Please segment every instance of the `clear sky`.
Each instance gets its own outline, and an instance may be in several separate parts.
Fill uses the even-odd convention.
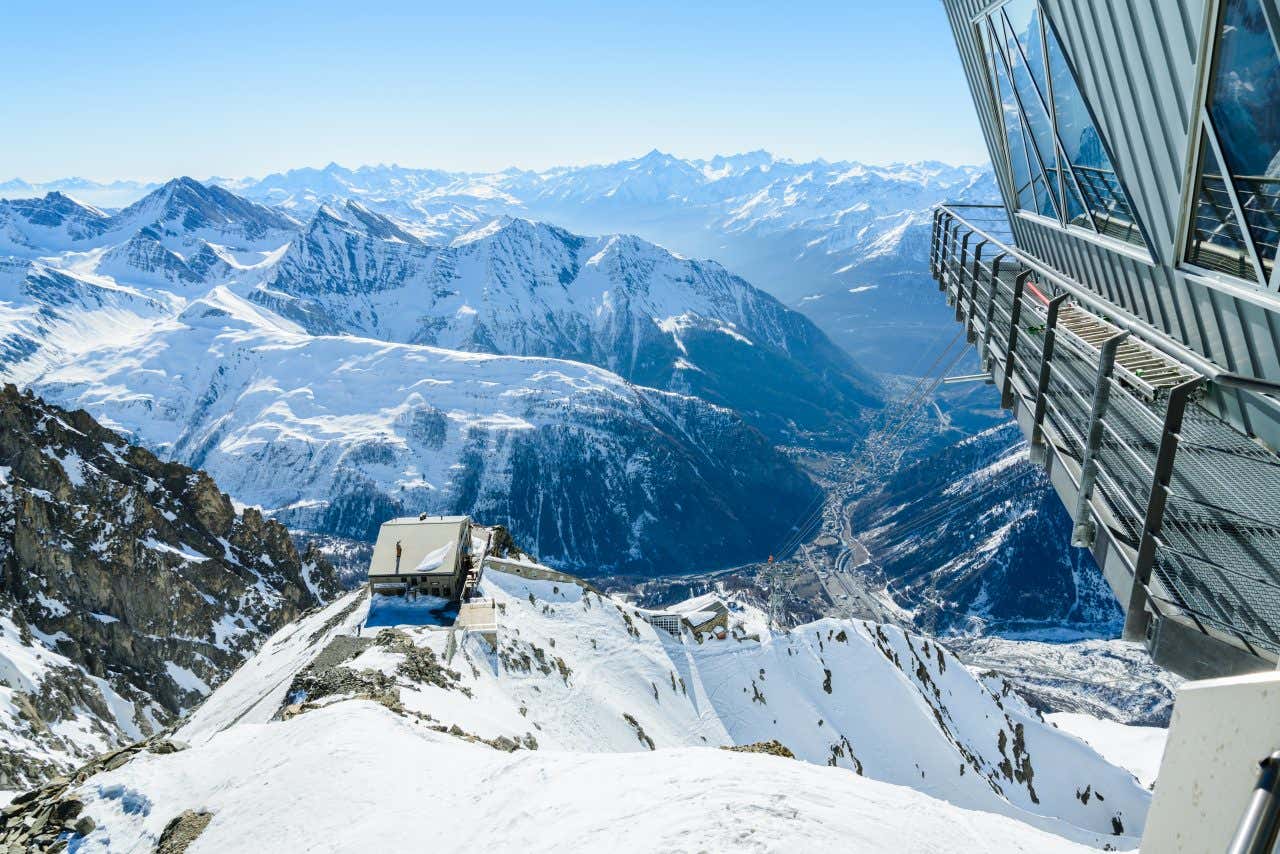
[[[11,3],[0,15],[0,177],[166,178],[179,174],[240,177],[305,165],[387,163],[472,171],[609,161],[639,155],[654,147],[692,158],[764,148],[782,156],[883,162],[928,158],[959,162],[987,161],[943,9],[937,0],[822,0],[818,2],[669,2],[406,2],[402,0],[161,2],[65,0],[58,3]]]

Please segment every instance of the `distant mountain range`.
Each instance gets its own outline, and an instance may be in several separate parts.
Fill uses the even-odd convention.
[[[632,234],[689,257],[711,258],[814,320],[838,344],[870,369],[897,373],[911,369],[913,356],[940,336],[950,322],[945,309],[929,293],[924,271],[931,208],[939,202],[999,203],[993,175],[987,166],[956,166],[930,161],[884,165],[824,161],[795,162],[761,151],[702,159],[685,159],[655,150],[641,157],[606,164],[476,173],[388,166],[301,168],[257,178],[213,178],[206,182],[307,219],[324,204],[340,210],[347,200],[397,220],[407,231],[434,244],[445,243],[502,215],[546,221],[583,235]],[[159,186],[128,181],[106,184],[70,179],[36,186],[17,181],[0,185],[0,196],[33,196],[56,189],[105,208],[134,201]]]
[[[632,233],[689,256],[715,258],[785,301],[832,290],[845,282],[857,282],[857,269],[880,262],[923,257],[927,244],[927,211],[940,201],[995,202],[998,196],[990,168],[927,161],[877,166],[845,161],[794,162],[762,151],[703,159],[683,159],[655,150],[641,157],[608,164],[472,173],[390,166],[299,168],[258,178],[207,180],[248,198],[308,217],[323,205],[355,200],[366,208],[409,222],[417,235],[445,241],[499,214],[545,220],[584,234]],[[136,182],[96,183],[77,178],[40,184],[12,181],[0,185],[0,196],[12,198],[58,191],[103,207],[119,206],[119,198],[132,202],[159,186]]]
[[[795,520],[777,508],[804,507],[818,490],[773,444],[789,440],[847,441],[858,434],[865,411],[879,406],[878,384],[808,320],[714,263],[690,261],[634,237],[585,238],[548,225],[500,216],[440,244],[356,202],[289,213],[183,177],[112,214],[58,194],[0,203],[0,298],[8,307],[0,332],[0,371],[59,403],[80,407],[163,455],[206,469],[234,496],[298,528],[364,539],[389,515],[426,510],[471,512],[508,526],[546,558],[566,566],[643,574],[759,559],[780,543]]]

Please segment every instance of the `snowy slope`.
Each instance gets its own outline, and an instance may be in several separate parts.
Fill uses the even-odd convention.
[[[239,501],[262,506],[291,526],[369,539],[383,519],[408,512],[468,512],[507,525],[542,556],[569,565],[595,565],[642,572],[672,561],[717,563],[749,559],[772,548],[786,523],[771,512],[773,500],[808,500],[816,488],[734,414],[694,398],[635,387],[611,373],[576,362],[483,355],[348,337],[312,336],[225,288],[219,288],[123,344],[78,353],[75,362],[16,376],[56,401],[83,409],[164,455],[206,470]]]
[[[428,843],[435,851],[662,851],[666,852],[835,850],[871,854],[888,851],[1062,853],[1095,850],[1002,816],[960,808],[905,788],[877,782],[842,771],[774,757],[735,754],[709,748],[681,748],[646,754],[540,752],[507,754],[422,728],[369,701],[350,701],[277,724],[236,727],[200,747],[166,756],[145,755],[119,769],[94,778],[79,791],[97,827],[76,851],[147,850],[172,819],[186,810],[209,811],[213,817],[190,852],[247,852],[301,850],[320,852],[413,850]]]
[[[1078,713],[1063,712],[1045,716],[1049,722],[1081,739],[1110,761],[1131,771],[1142,785],[1152,786],[1157,777],[1169,731],[1163,727],[1131,726]]]
[[[1060,852],[1133,848],[1151,796],[1127,771],[1110,764],[1081,741],[1037,718],[997,682],[980,681],[931,640],[870,623],[822,621],[784,633],[766,631],[758,611],[734,611],[727,639],[659,633],[631,607],[568,582],[528,580],[488,568],[479,591],[496,607],[497,644],[444,626],[375,627],[392,610],[380,602],[370,619],[365,591],[354,592],[280,630],[166,742],[106,758],[20,802],[10,826],[29,839],[26,819],[49,812],[69,816],[63,836],[78,851],[146,850],[182,831],[195,841],[189,851],[413,849],[427,834],[439,850],[551,850],[794,851],[820,846],[845,851]],[[768,737],[772,756],[725,751],[720,746],[756,744]]]
[[[349,637],[367,607],[362,590],[281,633],[204,704],[177,734],[199,753],[231,738],[265,738],[282,710],[292,721],[321,713],[357,715],[342,698],[365,692],[420,726],[479,741],[537,748],[552,768],[591,767],[585,754],[656,751],[669,770],[720,762],[690,749],[778,740],[806,764],[835,766],[840,774],[909,787],[960,808],[996,813],[1078,842],[1130,846],[1143,821],[1150,796],[1129,773],[1104,761],[1085,744],[1043,722],[997,681],[980,681],[934,642],[879,624],[825,620],[782,633],[765,630],[759,612],[737,612],[732,636],[722,641],[685,634],[677,639],[653,628],[631,607],[564,582],[532,581],[487,569],[480,593],[495,603],[498,627],[497,652],[477,635],[453,635],[446,629],[404,626],[379,641],[370,641],[377,628],[365,628],[362,642]],[[291,679],[324,648],[327,667],[357,681],[334,694],[314,686],[337,684],[318,677]],[[335,657],[334,637],[356,646]],[[145,775],[129,785],[150,798]],[[565,785],[557,772],[548,770],[553,785]],[[1086,788],[1105,797],[1081,797]]]

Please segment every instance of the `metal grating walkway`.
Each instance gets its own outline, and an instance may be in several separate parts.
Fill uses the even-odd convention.
[[[1280,456],[1211,412],[1205,397],[1215,384],[1280,395],[1280,386],[1228,374],[1140,323],[1121,317],[1097,296],[1054,273],[987,230],[981,219],[992,209],[945,206],[936,211],[930,251],[931,271],[1002,393],[1002,404],[1016,413],[1038,459],[1042,459],[1075,520],[1074,544],[1094,548],[1117,595],[1127,607],[1126,637],[1148,637],[1159,622],[1167,619],[1268,662],[1280,656]]]

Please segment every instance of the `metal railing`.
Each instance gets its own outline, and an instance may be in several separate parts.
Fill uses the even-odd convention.
[[[1280,229],[1276,210],[1280,180],[1242,177],[1232,179],[1251,235],[1245,235],[1234,212],[1231,195],[1221,175],[1205,173],[1201,178],[1199,193],[1193,215],[1188,259],[1200,266],[1238,277],[1253,280],[1257,277],[1247,242],[1252,239],[1267,269],[1275,256]]]
[[[1015,411],[1036,455],[1069,479],[1075,545],[1092,546],[1103,533],[1131,575],[1131,589],[1115,591],[1127,607],[1126,636],[1138,640],[1148,631],[1148,612],[1180,622],[1269,661],[1280,654],[1280,457],[1205,409],[1201,398],[1211,383],[1276,396],[1280,383],[1228,373],[977,225],[974,220],[992,218],[991,209],[946,205],[936,210],[930,250],[931,270],[1001,392],[1002,405]]]
[[[1141,237],[1137,228],[1135,218],[1129,206],[1117,175],[1113,170],[1073,164],[1072,169],[1076,176],[1086,205],[1093,216],[1095,224],[1102,233],[1123,240],[1141,244]]]
[[[1231,195],[1221,174],[1204,173],[1201,177],[1200,190],[1193,219],[1192,242],[1189,253],[1190,259],[1207,268],[1250,279],[1256,278],[1245,241],[1252,239],[1265,273],[1269,275],[1280,245],[1280,178],[1263,176],[1231,175],[1231,182],[1250,234],[1244,236],[1233,210]]]
[[[1260,772],[1249,802],[1234,837],[1227,850],[1227,854],[1274,854],[1280,835],[1280,751],[1275,751],[1259,763]]]

